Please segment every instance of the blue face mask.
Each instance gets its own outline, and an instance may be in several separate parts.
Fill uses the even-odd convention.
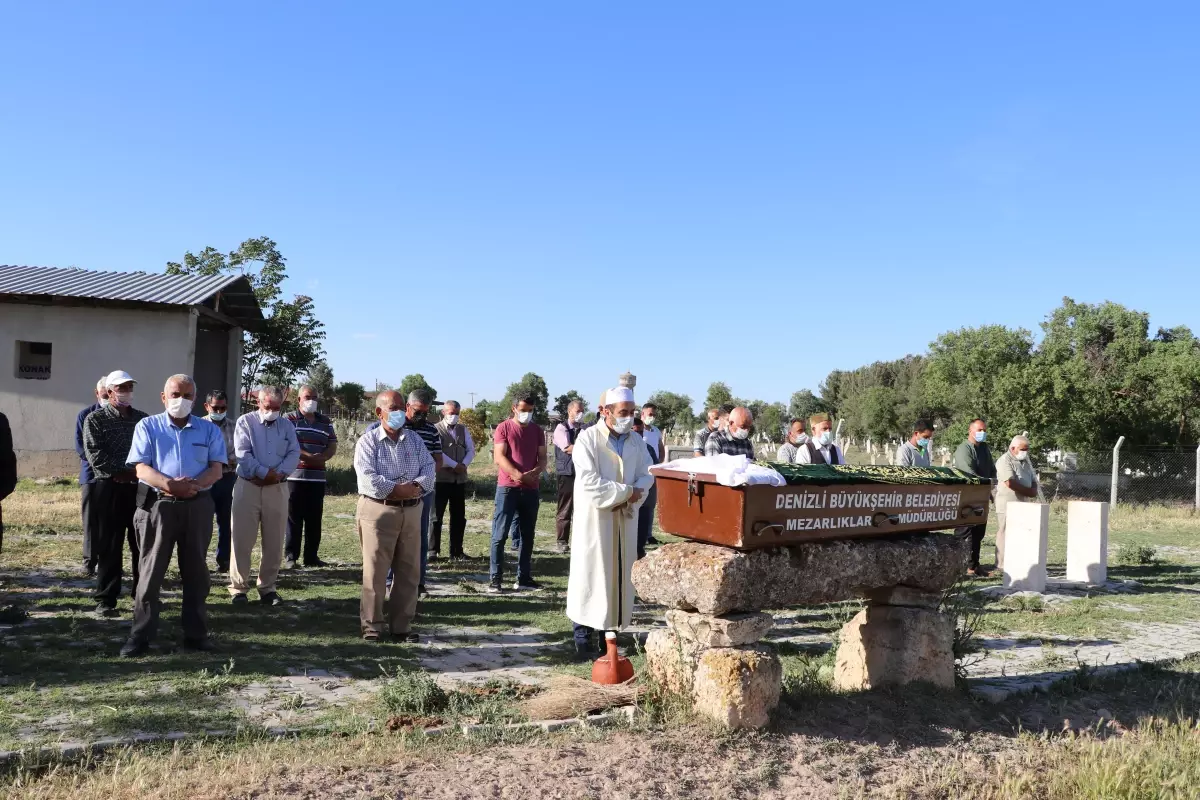
[[[917,443],[918,447],[924,449],[928,447],[931,441],[927,438],[918,438]]]
[[[987,436],[986,431],[980,430],[975,433],[974,437],[976,442],[981,443],[986,442]]]
[[[388,428],[394,431],[402,429],[406,422],[405,410],[390,411],[386,419],[386,424]]]

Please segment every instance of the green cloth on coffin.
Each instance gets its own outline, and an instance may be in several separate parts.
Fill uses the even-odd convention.
[[[768,462],[757,462],[779,472],[789,485],[806,484],[858,484],[863,483],[929,485],[977,485],[991,482],[953,467],[907,467],[883,465],[809,465]]]

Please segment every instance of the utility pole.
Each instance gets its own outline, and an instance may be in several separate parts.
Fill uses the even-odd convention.
[[[475,403],[474,398],[476,394],[475,392],[468,392],[471,402],[471,408],[474,408]]]

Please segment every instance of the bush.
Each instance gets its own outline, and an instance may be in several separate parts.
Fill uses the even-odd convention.
[[[1118,564],[1132,566],[1152,565],[1158,561],[1156,548],[1152,545],[1127,542],[1121,545],[1117,552],[1115,560]]]
[[[397,668],[395,673],[389,675],[377,695],[377,701],[384,712],[390,716],[405,714],[424,716],[432,716],[445,710],[449,701],[449,694],[439,686],[430,674],[423,672],[407,672]]]

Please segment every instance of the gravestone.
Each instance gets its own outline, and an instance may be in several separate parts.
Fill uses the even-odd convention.
[[[1006,532],[1004,548],[1003,586],[1014,591],[1029,591],[1041,593],[1045,591],[1049,517],[1050,506],[1044,503],[1026,503],[1010,502],[1006,508]]]
[[[1091,584],[1102,584],[1106,583],[1109,510],[1109,502],[1069,501],[1068,508],[1067,580]]]

